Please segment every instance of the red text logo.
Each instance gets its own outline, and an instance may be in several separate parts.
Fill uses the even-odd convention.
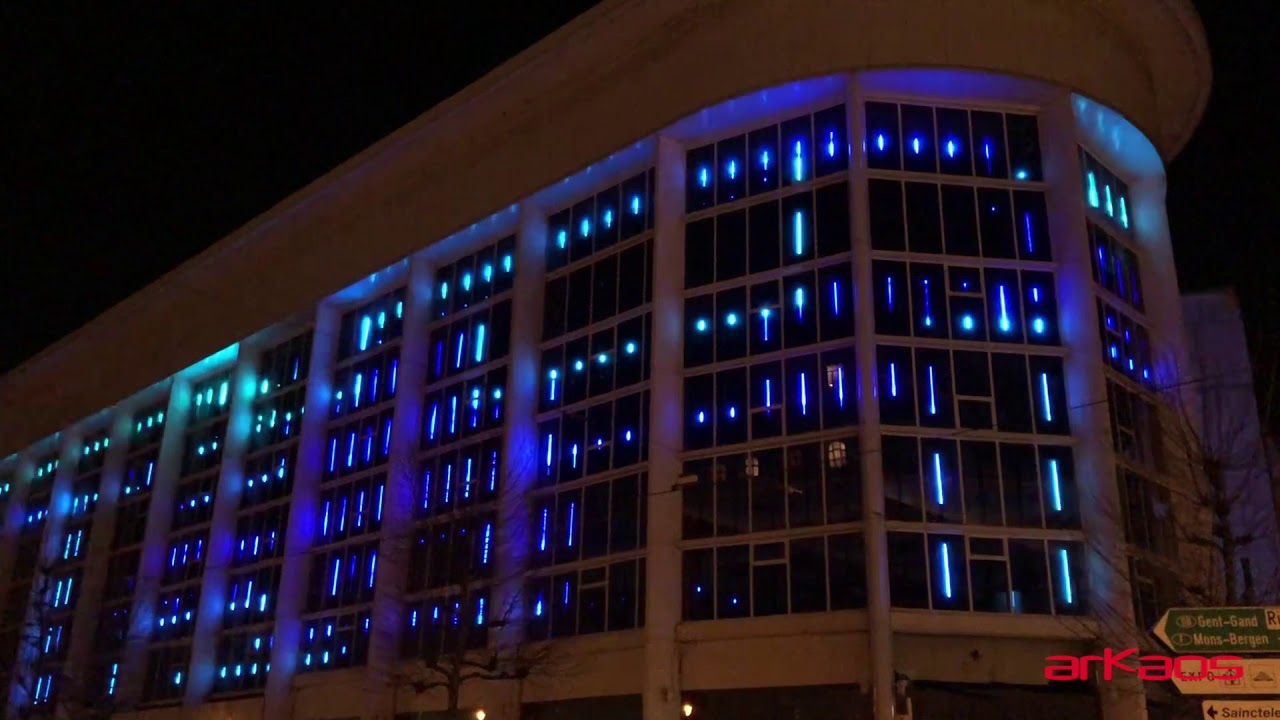
[[[1070,656],[1050,656],[1046,658],[1045,679],[1052,681],[1071,681],[1086,680],[1091,676],[1104,680],[1113,680],[1117,674],[1135,674],[1143,680],[1156,681],[1181,680],[1186,681],[1223,681],[1238,680],[1243,677],[1243,658],[1227,655],[1210,657],[1191,655],[1170,657],[1155,655],[1139,656],[1137,647],[1117,652],[1107,647],[1102,655]]]

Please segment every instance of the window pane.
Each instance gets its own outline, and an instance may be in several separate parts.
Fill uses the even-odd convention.
[[[788,596],[787,565],[783,563],[756,565],[752,568],[754,615],[760,616],[786,614],[788,610]]]
[[[717,617],[721,619],[751,616],[750,595],[750,545],[737,546],[721,547],[716,549],[716,599]]]
[[[781,247],[779,205],[776,200],[751,206],[748,211],[749,271],[753,274],[767,271],[779,267]]]
[[[826,611],[827,604],[825,541],[820,537],[795,540],[790,541],[790,585],[791,613]]]
[[[856,522],[862,520],[862,489],[860,479],[860,457],[858,453],[857,438],[850,438],[826,442],[824,461],[826,477],[826,510],[828,523]]]
[[[749,499],[747,471],[747,455],[738,454],[717,458],[715,469],[716,519],[716,532],[719,537],[750,532],[750,520],[748,512]]]
[[[1036,464],[1035,446],[1004,443],[1000,445],[1001,479],[1003,486],[1006,518],[1009,525],[1024,527],[1042,527],[1040,486]]]
[[[971,524],[994,525],[1003,525],[999,472],[995,443],[964,441],[961,445],[961,451],[966,523]]]
[[[828,537],[828,569],[830,581],[831,610],[850,609],[866,608],[866,578],[864,545],[862,536],[858,534],[841,534]]]
[[[992,374],[995,386],[996,423],[999,430],[1006,432],[1031,432],[1030,401],[1028,394],[1025,361],[1024,356],[1018,355],[996,354],[991,357]]]
[[[1049,588],[1043,540],[1009,540],[1010,569],[1012,578],[1014,612],[1022,613],[1046,614],[1050,612]]]
[[[878,179],[868,180],[869,196],[870,228],[873,250],[902,251],[906,249],[903,195],[903,186],[900,182]]]
[[[636,565],[635,561],[626,561],[612,564],[608,571],[608,627],[609,631],[628,629],[636,626],[636,606],[644,600],[638,595],[637,588]]]
[[[921,522],[923,513],[921,493],[917,440],[913,438],[896,436],[882,436],[883,467],[885,488],[885,519]]]
[[[684,551],[683,557],[684,597],[684,608],[683,619],[688,620],[708,620],[714,618],[713,590],[714,586],[714,551],[710,549]]]
[[[583,556],[587,558],[600,556],[608,552],[608,545],[610,510],[609,501],[609,482],[595,484],[585,488],[582,512],[583,516]]]
[[[695,475],[697,482],[682,487],[683,528],[682,537],[688,539],[711,537],[714,531],[714,516],[715,486],[713,482],[713,465],[711,460],[687,461],[684,466],[684,475]]]
[[[941,209],[939,203],[938,186],[930,183],[906,183],[906,215],[910,248],[911,252],[934,253],[942,253],[942,222],[940,216]]]
[[[609,552],[614,553],[635,549],[638,544],[637,535],[639,530],[638,511],[639,500],[638,476],[630,475],[615,479],[612,483],[612,495],[609,513]]]
[[[968,596],[967,558],[964,537],[956,535],[944,535],[930,534],[928,538],[932,581],[932,602],[934,610],[969,610]]]
[[[717,216],[715,230],[715,256],[714,260],[716,281],[730,280],[745,275],[747,267],[747,214],[745,209]],[[686,278],[693,272],[707,272],[686,270]],[[701,262],[702,258],[694,258],[694,262]],[[694,287],[687,284],[686,287]]]
[[[751,473],[751,532],[758,532],[783,529],[786,524],[785,482],[783,468],[783,452],[780,448],[756,452],[751,456],[750,475]]]
[[[888,549],[890,580],[891,603],[892,607],[913,608],[927,608],[929,603],[929,592],[922,535],[918,533],[890,532],[888,536]]]
[[[823,524],[823,501],[821,447],[816,443],[810,443],[786,448],[786,488],[789,524],[791,528],[806,527]]]

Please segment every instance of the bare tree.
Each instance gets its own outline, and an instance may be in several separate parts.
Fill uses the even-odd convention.
[[[30,583],[20,585],[9,599],[5,621],[12,629],[6,645],[2,674],[20,691],[20,704],[13,708],[16,717],[22,720],[58,716],[78,720],[105,720],[119,710],[109,698],[100,693],[88,674],[72,674],[66,664],[66,654],[69,647],[73,607],[70,602],[71,588],[65,578],[57,578],[57,568],[46,566],[36,570]]]
[[[1136,385],[1115,381],[1109,383],[1108,401],[1117,465],[1115,474],[1119,503],[1109,503],[1104,496],[1080,498],[1100,522],[1124,529],[1119,548],[1097,537],[1088,538],[1090,554],[1108,566],[1115,578],[1128,578],[1132,609],[1101,604],[1091,609],[1092,626],[1070,620],[1096,649],[1137,647],[1145,654],[1168,654],[1149,632],[1161,615],[1170,607],[1218,607],[1280,602],[1280,578],[1275,577],[1277,540],[1275,503],[1271,493],[1276,480],[1253,407],[1241,406],[1254,400],[1246,380],[1249,368],[1225,372],[1200,361],[1189,376],[1154,390],[1138,390]],[[1200,698],[1182,696],[1171,684],[1145,684],[1153,719],[1200,718]]]
[[[384,542],[403,544],[398,555],[408,564],[404,602],[408,623],[399,666],[389,675],[394,713],[399,691],[406,688],[419,695],[429,693],[443,695],[445,708],[431,715],[443,718],[471,718],[475,712],[462,707],[464,688],[474,684],[513,682],[518,684],[531,677],[566,672],[567,660],[547,643],[526,643],[521,627],[524,573],[519,563],[500,563],[499,554],[510,556],[521,543],[509,541],[528,530],[529,512],[522,499],[518,510],[505,510],[497,493],[482,482],[469,492],[458,478],[449,490],[442,484],[428,490],[428,511],[419,513],[413,533],[401,538],[387,538]],[[502,473],[503,482],[519,489],[532,474],[532,468],[522,475],[519,468]]]

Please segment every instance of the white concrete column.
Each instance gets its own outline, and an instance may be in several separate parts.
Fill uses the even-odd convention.
[[[4,602],[12,583],[17,563],[16,553],[25,513],[25,504],[30,484],[29,480],[34,470],[34,459],[29,451],[19,454],[5,474],[11,484],[10,496],[5,507],[3,517],[0,521],[0,588],[3,592],[0,596],[0,603]],[[12,658],[0,658],[0,662],[6,665],[11,664]]]
[[[528,494],[534,485],[539,442],[536,423],[541,355],[539,348],[542,330],[547,217],[540,208],[526,202],[520,210],[513,295],[508,379],[504,397],[506,414],[503,453],[503,475],[499,492],[498,547],[496,571],[499,587],[491,607],[508,615],[506,624],[490,640],[497,648],[514,648],[524,637],[524,577],[529,562],[531,533]]]
[[[0,596],[0,603],[7,605],[9,595],[15,585],[14,581],[17,570],[26,560],[16,557],[25,516],[25,504],[35,467],[34,453],[30,449],[19,454],[11,467],[12,475],[10,479],[12,486],[10,498],[6,507],[0,539],[0,586],[5,591]],[[0,657],[0,668],[4,669],[3,676],[6,682],[2,689],[4,702],[11,702],[15,688],[15,674],[10,670],[15,667],[22,648],[21,638],[24,631],[20,626],[12,630],[18,635],[17,646],[5,651],[7,657]]]
[[[184,437],[193,400],[191,379],[178,375],[171,382],[168,406],[165,412],[165,426],[157,458],[143,543],[140,552],[137,582],[129,617],[130,629],[124,650],[117,690],[118,706],[129,707],[140,699],[147,666],[147,651],[154,620],[155,607],[168,553],[166,540],[171,526],[178,478],[181,471]]]
[[[379,548],[368,658],[369,688],[379,699],[379,706],[387,713],[392,703],[392,673],[398,664],[405,592],[412,541],[414,493],[420,435],[422,424],[423,390],[428,363],[429,340],[428,332],[434,269],[421,255],[410,259],[393,425],[388,458],[385,498]]]
[[[864,146],[865,120],[857,76],[849,77],[847,97],[847,130],[851,147],[850,210],[852,215],[855,324],[855,350],[859,405],[859,438],[864,514],[863,518],[868,609],[869,656],[871,660],[869,691],[872,696],[874,720],[894,720],[894,669],[889,578],[885,522],[880,420],[876,376],[876,347],[874,293],[871,252],[868,181]]]
[[[80,597],[75,610],[67,659],[64,672],[71,681],[80,684],[76,691],[80,697],[92,697],[98,689],[90,685],[93,681],[92,655],[112,547],[117,513],[117,505],[127,459],[132,428],[132,416],[136,409],[132,403],[127,403],[114,410],[108,433],[109,443],[101,468],[97,502],[92,519],[88,548],[86,552]]]
[[[683,332],[685,165],[684,148],[671,138],[660,136],[657,143],[655,206],[654,264],[652,301],[652,337],[648,351],[651,357],[649,438],[649,473],[645,618],[645,674],[643,694],[644,720],[668,720],[679,717],[681,687],[675,630],[681,619],[682,595],[682,557],[680,552],[682,499],[675,481],[683,474],[680,453],[683,443]]]
[[[1145,297],[1144,308],[1151,332],[1153,370],[1157,384],[1163,387],[1177,386],[1189,398],[1203,387],[1197,380],[1202,373],[1190,360],[1181,296],[1176,281],[1177,273],[1168,225],[1166,204],[1167,184],[1165,176],[1161,173],[1138,179],[1129,185],[1131,213],[1136,238],[1141,251],[1139,262],[1141,284]]]
[[[331,303],[320,303],[315,320],[304,407],[310,411],[302,413],[284,546],[284,557],[277,600],[270,669],[265,690],[263,718],[287,718],[290,712],[291,684],[297,669],[301,632],[300,616],[304,611],[307,584],[312,558],[310,551],[314,540],[320,482],[322,477],[324,450],[332,392],[332,377],[338,342],[340,314]]]
[[[47,517],[42,528],[40,548],[34,562],[32,591],[25,613],[24,625],[15,663],[12,690],[10,694],[10,717],[21,717],[16,709],[30,702],[28,695],[33,689],[29,683],[19,680],[29,676],[32,663],[39,658],[38,640],[33,641],[53,611],[46,603],[56,581],[49,571],[54,562],[60,545],[59,541],[70,507],[71,488],[75,478],[81,448],[82,428],[74,427],[57,435],[55,440],[58,451],[58,466],[51,481],[51,491]]]
[[[201,595],[192,636],[191,656],[184,702],[187,706],[202,704],[212,689],[216,670],[216,655],[223,617],[227,607],[228,579],[235,540],[236,518],[244,485],[244,458],[252,425],[252,406],[256,391],[261,348],[241,343],[235,367],[230,378],[231,398],[227,418],[223,452],[219,468],[201,586]]]
[[[1123,514],[1115,474],[1115,459],[1111,441],[1102,342],[1099,336],[1095,292],[1091,271],[1092,260],[1086,224],[1086,202],[1083,194],[1075,122],[1069,95],[1064,92],[1045,110],[1040,119],[1041,149],[1045,180],[1053,190],[1047,193],[1049,231],[1055,263],[1060,332],[1063,345],[1068,349],[1064,367],[1067,401],[1072,432],[1077,441],[1074,451],[1075,473],[1079,506],[1091,510],[1081,513],[1086,544],[1090,613],[1102,623],[1103,640],[1115,647],[1138,647],[1130,593],[1123,527]],[[1114,682],[1102,683],[1101,690],[1104,720],[1143,720],[1147,714],[1142,682],[1134,676],[1118,676]]]

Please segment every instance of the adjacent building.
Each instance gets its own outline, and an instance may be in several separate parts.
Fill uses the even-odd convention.
[[[1186,0],[951,2],[609,0],[0,380],[0,583],[10,712],[53,714],[74,705],[160,718],[399,718],[444,708],[445,694],[423,682],[413,660],[455,645],[552,651],[555,672],[463,686],[459,705],[492,718],[759,718],[1142,717],[1142,688],[1046,686],[1044,657],[1084,652],[1114,623],[1142,625],[1142,564],[1169,559],[1158,513],[1169,491],[1137,408],[1183,376],[1187,345],[1165,215],[1165,166],[1192,134],[1210,91],[1204,32]]]

